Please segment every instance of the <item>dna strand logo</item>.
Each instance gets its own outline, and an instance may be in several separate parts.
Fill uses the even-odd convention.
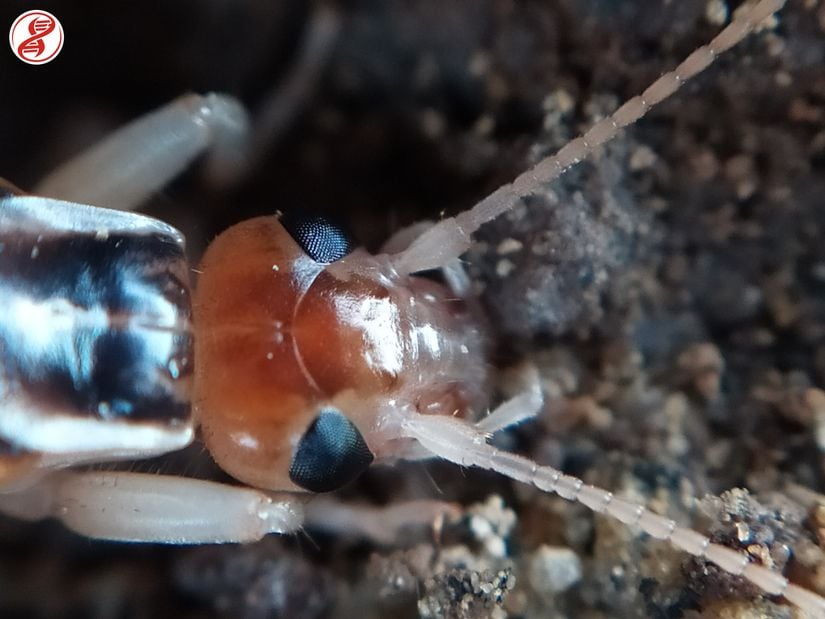
[[[45,50],[45,45],[43,38],[55,29],[55,21],[47,17],[37,17],[29,22],[28,26],[28,30],[33,36],[23,41],[18,47],[18,54],[29,57],[30,52],[34,52],[34,57],[40,56]]]
[[[63,45],[63,31],[62,26],[55,16],[45,11],[37,10],[30,10],[20,15],[13,24],[10,31],[9,39],[12,50],[19,59],[29,64],[44,64],[54,59],[61,50]]]

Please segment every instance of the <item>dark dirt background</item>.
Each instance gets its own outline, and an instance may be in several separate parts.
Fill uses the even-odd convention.
[[[825,562],[822,551],[825,430],[825,264],[825,6],[818,0],[791,0],[774,25],[743,43],[598,155],[481,232],[467,261],[501,343],[494,362],[503,367],[526,357],[539,367],[548,404],[541,418],[499,439],[504,445],[637,500],[782,568],[798,582],[825,592]],[[390,1],[340,2],[341,33],[315,93],[251,178],[230,191],[211,188],[196,167],[153,200],[147,209],[184,229],[194,261],[211,236],[242,217],[296,208],[336,213],[372,248],[405,223],[463,210],[642,88],[720,30],[719,10],[740,4],[704,0]],[[192,617],[630,617],[792,617],[792,609],[660,544],[578,507],[491,475],[435,464],[374,471],[346,492],[347,499],[378,503],[421,496],[440,497],[474,507],[440,534],[407,535],[395,549],[312,533],[245,547],[165,548],[104,544],[77,538],[54,525],[0,522],[0,617]],[[187,91],[226,90],[253,107],[290,67],[311,10],[302,1],[214,0],[123,4],[67,1],[37,4],[59,16],[67,35],[62,56],[47,66],[31,67],[0,51],[0,173],[25,189],[53,165],[114,127]],[[209,473],[208,459],[195,449],[136,469]],[[5,1],[0,8],[0,24],[9,24],[30,3]],[[735,487],[750,489],[696,501]]]

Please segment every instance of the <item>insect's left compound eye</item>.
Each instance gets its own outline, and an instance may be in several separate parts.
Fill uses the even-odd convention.
[[[290,479],[297,485],[312,492],[328,492],[338,489],[356,478],[368,468],[374,457],[357,428],[338,410],[332,408],[322,409],[304,434],[293,457],[289,472]]]
[[[349,234],[339,225],[320,215],[305,215],[287,213],[280,218],[280,222],[307,255],[318,263],[327,264],[334,262],[348,255],[354,248],[354,244]]]

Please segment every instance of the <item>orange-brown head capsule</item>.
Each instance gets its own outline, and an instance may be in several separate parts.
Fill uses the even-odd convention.
[[[195,408],[207,446],[220,466],[243,482],[265,489],[327,491],[344,485],[362,472],[374,458],[387,452],[382,430],[399,420],[404,411],[416,410],[425,413],[462,414],[478,402],[485,366],[482,333],[465,306],[440,284],[416,277],[399,278],[373,257],[359,250],[343,258],[342,245],[321,220],[311,220],[309,226],[287,222],[295,237],[274,217],[263,217],[240,223],[217,237],[205,254],[195,298]]]

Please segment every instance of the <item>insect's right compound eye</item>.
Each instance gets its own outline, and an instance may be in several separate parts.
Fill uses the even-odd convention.
[[[316,262],[324,264],[330,264],[348,255],[354,248],[354,244],[350,235],[339,225],[320,215],[285,214],[280,218],[280,222],[302,249],[308,255]]]
[[[289,472],[290,479],[297,485],[312,492],[328,492],[338,489],[352,481],[366,470],[372,462],[374,457],[360,433],[353,423],[339,411],[333,408],[326,408],[321,411],[303,435],[294,454]]]

